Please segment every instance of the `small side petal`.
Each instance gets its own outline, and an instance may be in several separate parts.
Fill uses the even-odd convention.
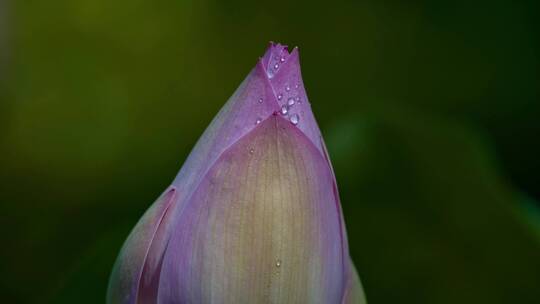
[[[333,179],[327,163],[317,149],[303,133],[279,115],[271,117],[228,149],[208,172],[181,214],[164,258],[158,303],[340,303],[343,297],[344,278],[339,216],[333,192]]]
[[[366,300],[363,288],[360,281],[358,274],[354,265],[351,259],[348,259],[348,270],[346,286],[343,299],[342,304],[363,304],[367,303]]]
[[[151,289],[156,288],[157,284],[156,278],[159,278],[159,274],[162,258],[168,238],[168,229],[170,229],[170,216],[172,207],[175,200],[176,192],[175,187],[169,187],[145,213],[134,228],[125,242],[115,263],[109,282],[107,297],[107,303],[112,304],[120,304],[153,303],[151,302],[142,302],[139,298],[148,298],[147,294],[152,293]]]

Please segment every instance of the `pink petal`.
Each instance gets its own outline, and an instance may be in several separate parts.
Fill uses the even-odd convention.
[[[333,191],[333,177],[328,164],[318,149],[303,132],[279,115],[273,115],[239,140],[222,154],[204,177],[176,220],[175,229],[164,258],[159,293],[159,303],[340,303],[343,296],[344,279],[339,215]]]

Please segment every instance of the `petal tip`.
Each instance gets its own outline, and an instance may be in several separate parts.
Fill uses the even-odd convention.
[[[273,78],[277,74],[281,67],[285,64],[287,60],[290,55],[288,48],[288,46],[280,43],[276,43],[272,41],[270,41],[266,51],[264,55],[261,60],[265,69],[268,78]]]

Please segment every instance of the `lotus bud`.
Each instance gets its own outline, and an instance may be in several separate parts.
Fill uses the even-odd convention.
[[[173,182],[141,218],[123,245],[110,278],[107,302],[125,304],[152,303],[324,303],[366,303],[358,276],[349,256],[347,238],[335,178],[321,134],[310,107],[301,77],[298,48],[289,53],[286,46],[271,43],[265,54],[214,119],[197,143]]]

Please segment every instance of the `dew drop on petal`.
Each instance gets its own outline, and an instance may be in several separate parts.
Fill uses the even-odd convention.
[[[297,90],[299,88],[299,84],[296,84],[295,87]]]
[[[276,63],[274,66],[274,68],[276,71],[279,67],[279,64]]]
[[[276,260],[276,265],[275,263],[276,267],[280,268],[278,267],[280,267],[282,263],[280,259]]]
[[[290,91],[290,86],[286,86],[285,90],[288,92]]]
[[[295,102],[294,98],[290,97],[292,98],[288,98],[287,103],[288,106],[292,106],[296,103]]]
[[[280,92],[277,97],[278,100],[281,100],[283,96]]]
[[[262,103],[263,102],[263,98],[259,98],[258,101],[260,103]]]
[[[299,116],[298,114],[294,114],[290,117],[290,121],[293,125],[297,125],[299,122]]]
[[[250,148],[249,153],[252,154],[254,153],[254,149],[252,148]]]
[[[262,118],[257,118],[256,120],[256,124],[260,124],[262,120],[260,119]]]
[[[288,113],[288,109],[289,110],[287,105],[282,105],[281,109],[281,113],[282,115],[286,115]]]
[[[283,62],[281,63],[285,62],[285,58],[283,57],[281,57],[280,60],[280,62]]]

